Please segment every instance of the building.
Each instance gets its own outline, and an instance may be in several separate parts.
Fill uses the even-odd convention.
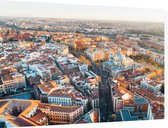
[[[71,91],[73,90],[69,89],[59,89],[55,90],[49,93],[47,97],[48,97],[48,103],[53,104],[54,103],[55,104],[59,104],[63,106],[72,106],[72,104]]]
[[[99,108],[99,89],[98,88],[94,88],[91,90],[91,94],[89,96],[89,104],[91,105],[92,109],[97,108]]]
[[[44,45],[40,48],[42,49],[46,50],[44,49],[49,49],[54,50],[55,53],[59,55],[67,55],[69,53],[69,49],[68,46],[62,44],[56,43],[54,44],[52,43],[48,43]]]
[[[150,80],[146,78],[147,79],[142,79],[142,81],[140,83],[140,87],[141,87],[152,92],[156,92],[159,91],[162,84],[162,83],[152,80]]]
[[[38,85],[33,86],[36,98],[36,99],[40,99],[42,101],[40,102],[48,103],[48,96],[49,92],[55,89],[58,89],[59,88],[56,82],[54,81],[44,82],[46,81],[41,80],[41,84],[36,84]]]
[[[49,79],[53,78],[57,78],[60,75],[62,75],[62,73],[58,67],[56,65],[54,61],[55,60],[53,60],[50,58],[45,56],[41,56],[38,58],[36,58],[36,60],[29,61],[27,64],[30,71],[32,71],[36,72],[36,74],[43,78]]]
[[[120,97],[113,96],[113,111],[115,112],[124,108],[124,100]]]
[[[99,106],[99,89],[98,89],[100,78],[95,74],[91,71],[87,71],[89,72],[84,72],[83,74],[81,73],[77,73],[71,74],[70,79],[72,79],[72,83],[74,84],[75,89],[82,93],[83,95],[88,97],[89,104],[90,104],[92,108],[98,108]]]
[[[163,105],[164,103],[164,96],[162,95],[159,96],[154,94],[154,93],[151,92],[147,90],[142,88],[138,89],[137,90],[136,88],[132,90],[136,93],[135,94],[143,97],[146,96],[144,97],[150,101],[150,102],[159,104]]]
[[[93,61],[98,61],[106,59],[105,58],[105,51],[104,51],[101,49],[96,48],[92,49],[90,48],[85,51],[85,52],[88,57]]]
[[[76,120],[75,124],[88,123],[99,123],[100,121],[100,111],[97,107],[96,109],[93,109],[91,110],[83,116],[77,121]]]
[[[79,64],[80,66],[79,60],[71,54],[69,54],[65,56],[61,56],[57,58],[56,57],[56,61],[58,65],[58,66],[62,72],[66,75],[69,75],[73,73],[73,72],[77,72],[81,70],[79,70]]]
[[[3,104],[0,109],[0,116],[6,119],[6,122],[11,123],[14,127],[29,126],[39,126],[41,125],[37,122],[30,119],[34,116],[35,116],[35,115],[37,111],[38,104],[41,102],[37,100],[20,100],[16,99],[12,100],[6,99],[4,100],[0,100],[0,104],[3,103]]]
[[[118,48],[118,50],[115,54],[115,55],[110,58],[112,59],[107,60],[109,61],[103,62],[103,69],[106,73],[107,74],[114,77],[118,76],[121,71],[124,71],[130,69],[135,68],[135,66],[136,66],[134,61],[131,59],[127,57],[124,57],[126,56],[122,53],[120,48]]]
[[[85,111],[87,111],[88,104],[88,100],[87,97],[84,96],[79,92],[72,88],[69,88],[65,89],[57,89],[53,91],[51,91],[48,95],[48,103],[53,104],[58,104],[62,106],[83,106]]]
[[[53,124],[71,124],[76,122],[83,114],[83,106],[62,106],[54,104],[50,104],[40,103],[38,107],[38,109],[45,113],[49,118],[50,123]]]
[[[17,72],[11,72],[8,70],[2,70],[0,74],[1,74],[0,79],[0,95],[2,95],[2,93],[6,93],[15,92],[18,90],[16,89],[26,88],[26,83],[25,76]]]
[[[29,119],[32,120],[32,121],[37,123],[38,124],[42,126],[46,126],[49,125],[48,117],[45,115],[47,114],[45,114],[39,110],[38,110],[34,116]]]
[[[148,107],[149,101],[146,99],[142,97],[138,97],[134,99],[135,111],[136,112],[147,112],[148,111]]]
[[[128,110],[123,110],[125,109],[119,111],[122,119],[122,121],[135,121],[139,120],[137,116],[135,116],[131,115],[130,111]]]

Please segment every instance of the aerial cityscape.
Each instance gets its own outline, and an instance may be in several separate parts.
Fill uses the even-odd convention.
[[[110,122],[128,121],[149,120],[164,119],[164,23],[160,22],[117,21],[95,20],[87,20],[52,18],[18,17],[1,16],[0,19],[0,128],[11,127],[36,126],[58,125],[65,124],[76,124]]]

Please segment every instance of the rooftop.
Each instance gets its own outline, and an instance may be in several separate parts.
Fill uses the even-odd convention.
[[[32,121],[29,119],[23,116],[19,117],[18,117],[12,122],[18,126],[25,126],[23,127],[28,126],[40,126],[38,124],[33,121]]]
[[[134,116],[131,115],[129,110],[120,110],[120,113],[123,121],[134,121],[138,120],[138,117]]]
[[[75,111],[80,108],[82,107],[80,106],[62,106],[54,104],[51,104],[39,103],[38,108],[41,109],[49,109],[50,111],[61,112],[65,112],[70,113]]]
[[[48,96],[51,97],[62,97],[75,99],[79,98],[77,99],[86,99],[86,97],[84,96],[79,92],[72,88],[66,88],[62,89],[59,89],[51,91],[51,94],[50,92]]]
[[[13,77],[12,76],[8,74],[9,75],[4,75],[2,76],[2,80],[5,81],[13,80]]]
[[[134,89],[135,92],[140,95],[148,99],[149,100],[162,103],[164,102],[164,97],[158,97],[156,96],[152,93],[144,89],[140,88],[141,89]]]
[[[77,124],[80,123],[96,123],[100,122],[100,120],[99,115],[100,117],[99,109],[93,109],[87,113],[83,116],[76,122]]]
[[[35,122],[45,117],[46,117],[46,115],[40,111],[37,111],[35,115],[29,119]]]
[[[149,103],[147,99],[140,97],[136,98],[134,100],[135,105],[136,104],[140,104],[138,105],[142,104],[140,105],[144,104],[148,104]]]

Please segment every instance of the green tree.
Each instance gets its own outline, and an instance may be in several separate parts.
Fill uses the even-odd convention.
[[[6,123],[4,122],[0,122],[0,128],[7,128]]]

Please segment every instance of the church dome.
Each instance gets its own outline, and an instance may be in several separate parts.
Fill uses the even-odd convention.
[[[113,59],[118,62],[121,62],[125,60],[126,58],[124,54],[120,51],[116,51],[118,52],[114,55]]]

